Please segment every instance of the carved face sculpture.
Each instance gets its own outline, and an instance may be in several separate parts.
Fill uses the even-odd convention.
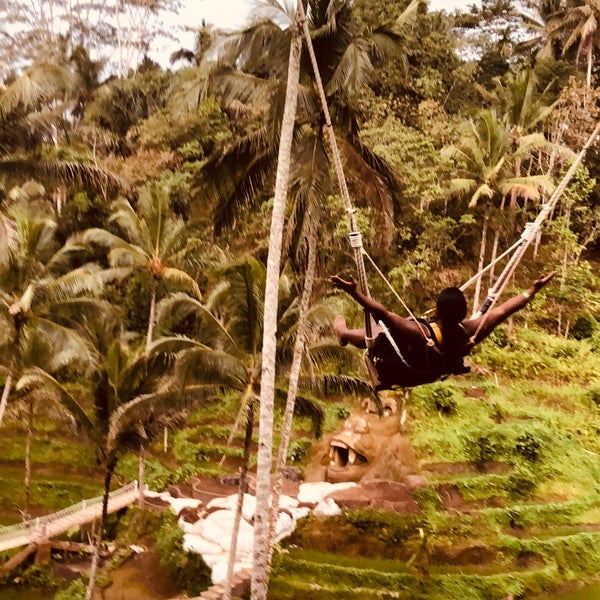
[[[306,480],[324,480],[332,483],[346,481],[358,482],[364,479],[383,479],[400,481],[409,473],[414,472],[416,463],[410,443],[400,435],[401,416],[398,412],[395,398],[391,397],[382,397],[383,413],[380,417],[372,400],[368,399],[363,400],[361,408],[350,415],[345,421],[341,430],[329,435],[315,447],[314,457],[306,474]]]

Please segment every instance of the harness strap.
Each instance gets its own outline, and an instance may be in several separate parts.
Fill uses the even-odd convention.
[[[441,347],[443,340],[441,329],[436,321],[431,321],[430,323],[429,321],[429,326],[432,331],[438,346]]]
[[[384,333],[390,344],[404,365],[409,369],[416,370],[415,368],[410,365],[401,352],[399,347],[389,330],[383,322],[384,321],[379,321],[379,325],[382,329]]]

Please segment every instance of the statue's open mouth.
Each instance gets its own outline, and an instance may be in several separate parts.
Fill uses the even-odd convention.
[[[330,450],[329,454],[330,458],[330,467],[344,468],[350,466],[363,466],[368,463],[368,459],[363,455],[340,440],[335,439],[330,442]]]

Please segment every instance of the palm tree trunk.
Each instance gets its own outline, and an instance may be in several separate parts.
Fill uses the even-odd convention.
[[[102,504],[102,512],[101,521],[93,538],[93,542],[94,550],[90,569],[88,587],[87,585],[85,600],[91,600],[95,584],[99,557],[99,553],[107,520],[110,489],[112,478],[117,462],[116,458],[111,458],[106,465],[104,480],[104,486]]]
[[[14,361],[9,370],[5,383],[2,395],[0,399],[0,427],[2,424],[7,405],[8,400],[11,390],[14,371]]]
[[[275,472],[275,479],[271,499],[271,510],[269,528],[269,557],[268,568],[270,571],[272,555],[272,540],[274,539],[279,509],[279,503],[283,482],[283,469],[286,463],[290,439],[299,379],[306,338],[307,320],[315,277],[316,267],[316,238],[313,231],[308,237],[308,260],[303,291],[300,303],[298,326],[290,372],[286,405]]]
[[[479,258],[478,261],[478,274],[482,271],[484,265],[487,233],[489,221],[489,216],[486,209],[482,229]],[[481,290],[481,274],[476,281],[473,300],[473,310],[475,311],[479,307]]]
[[[98,567],[99,558],[100,542],[101,533],[93,537],[97,540],[94,544],[91,564],[90,569],[88,585],[86,591],[85,600],[92,600],[95,583]]]
[[[148,320],[147,333],[145,349],[147,353],[152,341],[156,314],[156,302],[157,282],[154,280],[151,294],[150,305]],[[138,459],[138,493],[139,491],[138,501],[140,506],[144,506],[145,470],[145,455],[143,446],[141,444]],[[165,425],[164,430],[164,436],[166,439],[167,433],[167,428]]]
[[[157,286],[156,281],[154,281],[151,295],[149,312],[148,321],[146,343],[146,350],[147,352],[149,347],[152,342],[156,315],[156,290]]]
[[[231,589],[234,576],[234,572],[237,550],[237,544],[243,508],[243,501],[248,488],[247,481],[247,475],[253,431],[254,411],[254,406],[255,398],[253,396],[248,399],[247,410],[247,417],[245,433],[243,462],[240,471],[240,476],[238,492],[238,497],[232,533],[228,562],[227,576],[225,581],[223,595],[223,600],[231,600]]]
[[[280,274],[281,252],[287,194],[289,179],[291,155],[298,91],[302,43],[299,31],[297,27],[293,33],[290,48],[286,97],[282,123],[270,234],[265,293],[262,357],[259,433],[257,460],[257,474],[256,509],[254,527],[254,549],[251,591],[251,600],[266,600],[268,589],[268,532],[271,465],[272,467],[273,420],[275,385],[276,341],[278,298],[278,285]]]
[[[30,509],[31,497],[31,448],[33,433],[34,402],[32,398],[29,402],[28,411],[27,428],[25,448],[25,463],[24,486],[24,513],[28,517]]]
[[[138,502],[141,508],[145,505],[145,498],[144,494],[145,484],[145,451],[143,445],[140,444],[139,456],[138,465]]]
[[[502,226],[502,212],[505,206],[506,196],[503,196],[500,204],[499,213],[500,221],[496,229],[492,249],[492,253],[490,258],[490,262],[493,263],[497,256],[499,241],[500,233]],[[495,268],[496,267],[492,266],[489,273],[489,284],[492,288],[494,283]]]
[[[112,479],[117,462],[117,460],[113,458],[109,462],[106,467],[104,481],[104,485],[102,507],[101,526],[99,532],[99,541],[101,541],[106,523],[108,512],[108,505],[110,490]]]

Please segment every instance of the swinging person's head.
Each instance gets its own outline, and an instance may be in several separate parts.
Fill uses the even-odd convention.
[[[458,323],[465,319],[467,312],[467,305],[465,297],[462,291],[456,287],[447,287],[439,295],[436,304],[437,316],[442,322],[449,323]]]

